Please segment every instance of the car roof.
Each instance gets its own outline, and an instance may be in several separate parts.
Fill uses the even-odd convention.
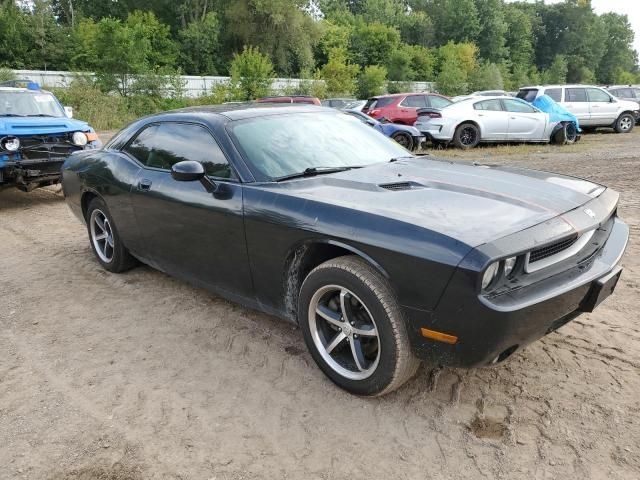
[[[0,87],[0,91],[18,92],[35,93],[41,92],[41,90],[33,90],[25,88],[15,87]]]
[[[190,107],[163,112],[150,116],[150,118],[158,119],[166,116],[187,115],[194,117],[225,117],[231,121],[279,114],[302,113],[316,113],[320,111],[336,113],[335,109],[313,105],[297,104],[286,104],[250,103],[242,104],[228,104]]]
[[[437,93],[431,92],[404,92],[406,93],[401,93],[389,94],[379,95],[371,97],[369,98],[372,99],[387,98],[391,98],[402,97],[410,95],[430,95],[444,97],[443,95]]]
[[[559,85],[541,85],[529,86],[521,87],[520,90],[537,89],[562,88],[605,88],[596,85],[578,84],[565,84]]]

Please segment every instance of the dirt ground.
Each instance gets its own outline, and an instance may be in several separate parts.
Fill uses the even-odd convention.
[[[498,367],[467,371],[426,366],[402,389],[381,399],[363,399],[348,395],[331,384],[314,365],[303,344],[301,333],[290,325],[229,303],[144,266],[118,276],[103,271],[92,256],[84,227],[69,212],[61,196],[49,190],[0,192],[0,479],[104,480],[179,479],[554,479],[640,479],[640,130],[630,135],[588,134],[578,145],[565,148],[542,146],[488,147],[468,153],[449,149],[443,156],[520,165],[577,175],[611,186],[622,193],[620,215],[631,225],[632,239],[623,262],[626,268],[616,293],[593,314],[587,314],[522,351]]]

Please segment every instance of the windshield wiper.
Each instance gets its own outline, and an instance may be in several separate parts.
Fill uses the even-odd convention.
[[[24,117],[25,115],[16,114],[10,113],[0,113],[0,116],[13,117]]]
[[[314,167],[306,168],[304,171],[283,176],[273,179],[278,182],[291,179],[304,177],[308,177],[322,174],[326,174],[340,172],[350,170],[356,168],[362,168],[358,166],[352,166],[348,167]]]
[[[44,114],[32,114],[27,116],[31,117],[55,117],[54,115]]]
[[[394,157],[389,160],[389,163],[392,163],[398,161],[398,160],[415,158],[415,156],[413,155],[406,155],[408,156],[404,156]]]

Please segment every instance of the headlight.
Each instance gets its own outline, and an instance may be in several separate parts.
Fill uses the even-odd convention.
[[[494,262],[486,269],[482,281],[482,290],[486,289],[493,281],[499,273],[499,262]]]
[[[72,143],[78,146],[85,146],[88,142],[87,136],[85,133],[81,132],[74,132],[72,136]]]
[[[4,149],[11,152],[15,152],[19,149],[20,145],[20,141],[18,138],[14,137],[5,137],[1,142],[0,146]]]
[[[515,268],[517,260],[517,257],[511,257],[504,260],[504,273],[507,278],[511,273],[512,273],[514,268]]]

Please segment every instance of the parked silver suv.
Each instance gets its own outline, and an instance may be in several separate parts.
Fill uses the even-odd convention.
[[[536,86],[524,87],[519,90],[517,97],[531,102],[541,95],[547,95],[572,113],[578,118],[581,127],[587,129],[599,127],[608,127],[613,128],[619,133],[627,133],[631,132],[636,122],[640,117],[640,105],[635,102],[618,99],[602,88],[596,86],[580,85],[552,85],[548,86]]]

